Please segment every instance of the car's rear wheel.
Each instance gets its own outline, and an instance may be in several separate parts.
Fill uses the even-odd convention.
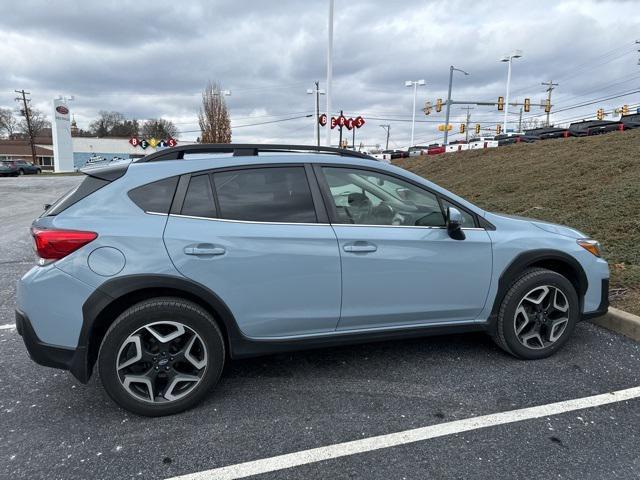
[[[573,284],[564,276],[556,272],[540,268],[534,268],[526,271],[513,283],[503,298],[496,321],[495,341],[501,348],[517,357],[525,359],[538,359],[550,356],[563,346],[570,337],[579,318],[579,299]]]
[[[212,316],[197,304],[179,298],[163,297],[144,301],[129,308],[119,316],[106,333],[101,346],[98,359],[98,370],[105,389],[112,399],[122,407],[137,414],[149,416],[159,416],[172,414],[188,409],[200,402],[217,382],[222,372],[225,356],[225,346],[221,331]]]

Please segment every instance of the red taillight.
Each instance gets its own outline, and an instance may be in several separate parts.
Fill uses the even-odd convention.
[[[57,230],[41,229],[34,227],[31,230],[37,254],[41,259],[54,260],[61,259],[94,240],[98,236],[96,232],[67,230]]]

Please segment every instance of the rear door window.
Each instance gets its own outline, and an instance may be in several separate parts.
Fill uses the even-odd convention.
[[[192,177],[190,179],[181,212],[180,214],[192,216],[214,218],[216,215],[216,209],[209,175],[205,174]]]
[[[268,167],[244,169],[214,173],[213,178],[219,209],[218,218],[237,220],[269,222],[302,223],[317,223],[317,218],[310,188],[304,167]]]

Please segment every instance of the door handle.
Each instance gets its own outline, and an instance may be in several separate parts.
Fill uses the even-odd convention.
[[[188,246],[184,248],[184,253],[188,255],[201,256],[211,256],[222,255],[227,251],[222,247],[217,247],[212,245],[210,246]]]
[[[343,246],[343,250],[346,252],[355,253],[362,253],[373,252],[377,251],[376,245],[366,242],[355,242],[357,243],[348,244]]]

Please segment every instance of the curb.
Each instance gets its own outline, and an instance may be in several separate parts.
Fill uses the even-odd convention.
[[[592,320],[593,323],[602,327],[616,332],[640,342],[640,317],[624,311],[611,307],[610,307],[607,314]]]

